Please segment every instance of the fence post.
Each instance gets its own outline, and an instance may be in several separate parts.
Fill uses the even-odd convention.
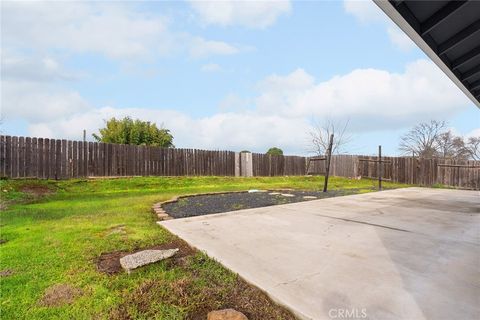
[[[240,172],[241,163],[240,162],[240,153],[236,152],[234,154],[235,163],[234,164],[234,173],[235,177],[239,177],[241,175]]]
[[[330,136],[329,146],[327,152],[327,157],[326,161],[327,161],[326,165],[327,165],[326,169],[326,173],[325,178],[323,192],[327,192],[328,186],[329,173],[330,167],[331,155],[332,151],[333,139],[334,135],[332,133]]]
[[[383,190],[382,189],[382,179],[383,173],[382,154],[381,145],[379,145],[378,148],[378,165],[377,169],[378,175],[379,191]]]

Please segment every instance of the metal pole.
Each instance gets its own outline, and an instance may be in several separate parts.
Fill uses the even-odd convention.
[[[83,133],[83,142],[86,142],[86,131],[84,128]]]
[[[379,145],[378,148],[378,168],[377,166],[378,177],[379,191],[383,190],[382,189],[382,179],[383,171],[382,156],[381,145]]]
[[[331,158],[332,149],[333,143],[333,139],[334,135],[332,133],[330,136],[329,145],[327,151],[327,155],[326,162],[327,160],[326,167],[326,173],[325,177],[324,186],[323,192],[327,192],[328,186],[329,173]]]

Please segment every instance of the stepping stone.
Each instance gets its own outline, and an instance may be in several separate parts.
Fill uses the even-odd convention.
[[[177,253],[180,250],[178,249],[160,250],[146,250],[140,251],[136,253],[125,256],[120,259],[120,263],[123,269],[125,269],[128,273],[132,270],[142,266],[157,262],[171,257]]]
[[[166,219],[170,217],[168,214],[164,213],[158,213],[157,216],[159,219]]]
[[[279,195],[282,193],[276,192],[270,192],[269,195]]]
[[[285,197],[293,197],[296,195],[283,193],[281,195]]]
[[[317,197],[315,196],[303,196],[304,199],[317,199]]]
[[[242,313],[233,309],[225,309],[223,310],[218,310],[209,312],[207,316],[207,320],[248,320],[248,318]]]

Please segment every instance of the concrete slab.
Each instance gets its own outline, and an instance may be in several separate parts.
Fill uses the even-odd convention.
[[[480,319],[480,192],[419,188],[409,188],[367,194],[333,198],[269,207],[251,209],[219,214],[159,222],[163,226],[268,293],[272,299],[286,306],[303,319],[450,319]]]

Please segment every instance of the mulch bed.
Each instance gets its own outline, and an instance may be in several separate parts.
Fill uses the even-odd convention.
[[[335,190],[324,193],[320,191],[309,191],[287,190],[277,191],[274,190],[265,192],[236,192],[219,194],[199,195],[181,198],[174,202],[166,203],[162,205],[163,210],[169,215],[174,218],[182,218],[209,214],[226,212],[244,209],[261,207],[313,200],[317,199],[305,199],[304,196],[314,196],[318,199],[354,194],[356,190]],[[270,195],[271,192],[276,192],[294,195],[290,197],[282,196],[281,194],[275,195]]]

